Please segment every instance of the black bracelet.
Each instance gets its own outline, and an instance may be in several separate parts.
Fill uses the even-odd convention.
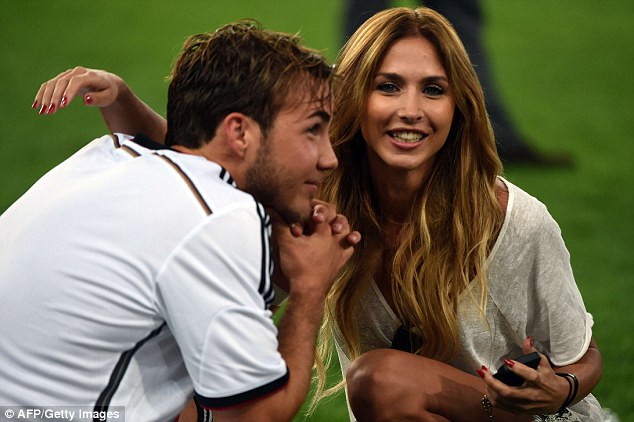
[[[559,376],[565,378],[569,385],[569,392],[567,397],[563,404],[557,413],[562,413],[566,411],[567,407],[573,402],[577,394],[579,385],[577,377],[571,373],[555,373]]]

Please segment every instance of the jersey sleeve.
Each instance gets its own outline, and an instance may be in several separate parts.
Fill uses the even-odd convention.
[[[287,368],[278,350],[277,331],[267,307],[267,297],[272,289],[270,282],[269,229],[263,212],[257,212],[255,202],[215,212],[189,236],[173,254],[159,275],[157,282],[159,307],[179,346],[188,371],[192,379],[197,400],[203,406],[214,408],[236,405],[271,392],[285,384],[288,378]]]

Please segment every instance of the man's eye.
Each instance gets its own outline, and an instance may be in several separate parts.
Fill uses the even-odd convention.
[[[315,124],[310,127],[309,126],[308,132],[312,134],[312,135],[316,135],[320,133],[322,125],[318,123],[319,124]]]

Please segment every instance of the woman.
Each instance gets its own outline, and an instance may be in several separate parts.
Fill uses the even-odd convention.
[[[336,91],[331,136],[340,164],[324,181],[322,198],[333,203],[365,237],[330,292],[319,354],[327,361],[330,333],[334,333],[351,409],[358,420],[512,420],[602,420],[602,410],[591,392],[601,376],[601,358],[591,335],[592,320],[576,287],[559,229],[542,204],[504,179],[480,85],[465,50],[449,22],[428,8],[397,8],[381,12],[362,25],[343,49],[337,67],[340,78]],[[83,95],[85,102],[100,106],[111,131],[133,132],[142,131],[162,140],[165,121],[132,95],[121,79],[109,73],[79,68],[63,73],[41,87],[34,105],[43,113],[55,112],[55,103],[65,107],[75,95]],[[502,364],[527,380],[521,387],[508,387],[491,375]],[[514,359],[537,348],[543,354],[537,370],[528,368]],[[320,371],[318,399],[324,396],[325,374]]]
[[[321,357],[327,360],[329,333],[334,332],[343,373],[346,374],[349,403],[358,420],[533,420],[533,414],[556,414],[566,401],[557,420],[601,420],[601,408],[590,392],[600,378],[601,358],[591,337],[592,316],[586,312],[568,262],[568,254],[561,238],[559,229],[541,203],[500,177],[502,168],[485,108],[484,97],[471,63],[451,24],[429,8],[386,10],[365,21],[344,47],[337,66],[340,82],[334,97],[336,114],[330,132],[339,167],[326,176],[321,199],[334,204],[364,236],[364,241],[331,290],[321,339]],[[533,350],[532,339],[562,373],[572,373],[577,376],[557,376],[544,356],[537,371],[507,360],[527,381],[522,388],[511,388],[492,378],[491,372],[508,358],[514,359]],[[321,392],[325,382],[323,369],[318,378]],[[575,378],[580,387],[573,398]],[[405,349],[409,354],[389,348]]]

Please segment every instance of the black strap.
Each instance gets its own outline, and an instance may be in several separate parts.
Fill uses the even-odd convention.
[[[173,150],[169,147],[156,141],[146,135],[142,133],[137,133],[132,141],[148,149],[155,150],[163,150],[168,149]]]

